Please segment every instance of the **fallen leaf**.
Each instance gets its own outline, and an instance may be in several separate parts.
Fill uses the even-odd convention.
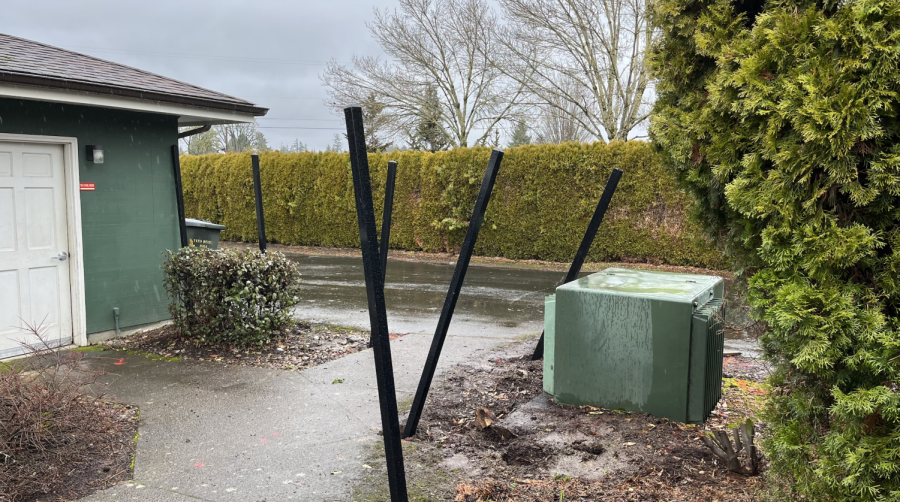
[[[631,442],[626,442],[625,444],[624,442],[624,446],[632,446],[636,444],[637,443]]]

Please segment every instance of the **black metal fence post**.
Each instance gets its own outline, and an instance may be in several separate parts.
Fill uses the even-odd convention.
[[[259,244],[259,248],[262,253],[266,252],[267,245],[265,229],[261,183],[259,156],[256,154],[251,154],[252,163],[256,210]]]
[[[590,222],[573,261],[562,283],[565,284],[575,280],[580,272],[601,223],[607,210],[622,175],[623,171],[615,167],[610,176]],[[544,353],[544,334],[543,331],[531,359],[537,360],[542,358]]]
[[[424,407],[424,403],[431,385],[453,313],[459,296],[474,247],[483,222],[484,216],[504,153],[498,149],[494,149],[491,155],[465,238],[449,288],[445,302],[410,412],[406,423],[403,437],[407,438],[415,434]]]
[[[383,276],[379,255],[370,177],[365,141],[362,109],[358,107],[349,107],[344,109],[360,236],[375,363],[376,377],[379,395],[383,436],[391,499],[395,502],[407,502],[407,493],[397,406],[383,287]]]
[[[173,161],[174,173],[176,188],[176,201],[179,224],[181,247],[187,247],[189,243],[187,235],[185,216],[184,201],[182,179],[180,164],[180,152],[177,144],[171,147]]]
[[[389,249],[390,232],[391,226],[393,201],[397,168],[397,161],[389,161],[386,184],[382,227],[381,232],[380,251],[380,255],[382,266],[383,282],[385,282],[386,276],[387,257]]]

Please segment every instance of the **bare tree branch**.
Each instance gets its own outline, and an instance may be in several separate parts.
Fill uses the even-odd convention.
[[[504,74],[520,83],[536,102],[565,115],[595,138],[607,140],[627,140],[630,132],[646,120],[650,104],[651,82],[644,55],[656,34],[646,16],[649,0],[498,0],[504,9],[508,24],[500,29],[497,39],[504,49],[492,55],[495,64]]]
[[[429,88],[435,88],[440,105],[434,118],[455,146],[466,147],[471,143],[470,138],[474,130],[485,131],[474,143],[482,143],[501,121],[508,118],[521,94],[524,85],[503,75],[486,55],[497,46],[496,34],[497,20],[485,0],[400,0],[400,9],[393,12],[375,10],[375,19],[369,26],[371,34],[392,60],[388,62],[371,57],[355,57],[352,69],[330,61],[321,80],[328,89],[330,107],[339,108],[372,96],[385,106],[382,113],[389,119],[391,133],[396,137],[403,136],[416,129],[423,110],[429,106]]]

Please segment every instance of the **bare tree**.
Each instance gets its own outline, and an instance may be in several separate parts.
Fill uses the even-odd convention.
[[[583,127],[578,117],[583,114],[577,102],[584,100],[584,90],[579,87],[576,82],[559,82],[558,87],[564,90],[564,94],[548,95],[548,103],[540,107],[541,112],[537,119],[537,143],[547,143],[586,142],[591,138],[591,134]]]
[[[399,0],[401,10],[392,12],[375,10],[375,20],[368,26],[373,37],[394,61],[387,62],[374,57],[354,57],[354,69],[349,69],[331,60],[321,80],[328,89],[331,107],[338,108],[353,103],[361,103],[371,96],[384,105],[383,113],[390,118],[394,137],[407,136],[418,127],[422,111],[428,104],[428,88],[436,88],[439,99],[438,118],[440,128],[447,133],[454,146],[464,147],[488,141],[492,131],[510,114],[521,93],[522,85],[504,77],[485,55],[496,47],[497,19],[484,0]]]
[[[262,152],[269,150],[267,141],[263,133],[258,130],[255,123],[241,123],[237,124],[214,125],[209,131],[180,139],[185,148],[186,153],[192,155],[200,155],[210,153],[237,152],[253,151]],[[179,128],[179,133],[193,128]]]
[[[236,124],[230,124],[213,126],[212,130],[216,132],[219,142],[220,149],[229,152],[264,151],[268,150],[268,146],[264,136],[257,128],[256,123],[240,123]]]
[[[498,0],[504,9],[508,23],[497,38],[504,48],[494,60],[505,74],[525,86],[534,104],[555,109],[562,116],[568,116],[594,137],[606,140],[627,140],[630,133],[647,119],[650,107],[651,81],[645,59],[645,53],[652,43],[655,33],[646,16],[649,0]]]
[[[180,143],[185,147],[181,149],[183,153],[190,155],[202,155],[212,153],[216,153],[220,151],[220,146],[217,132],[211,129],[202,133],[196,134],[180,139]],[[179,132],[189,131],[197,127],[180,127]]]

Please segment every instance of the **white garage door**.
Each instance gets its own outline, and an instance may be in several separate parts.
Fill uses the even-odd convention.
[[[26,143],[0,142],[0,359],[29,351],[22,343],[34,345],[39,341],[25,329],[27,324],[40,325],[47,339],[55,344],[69,343],[72,338],[72,318],[69,268],[64,159],[62,146]]]

